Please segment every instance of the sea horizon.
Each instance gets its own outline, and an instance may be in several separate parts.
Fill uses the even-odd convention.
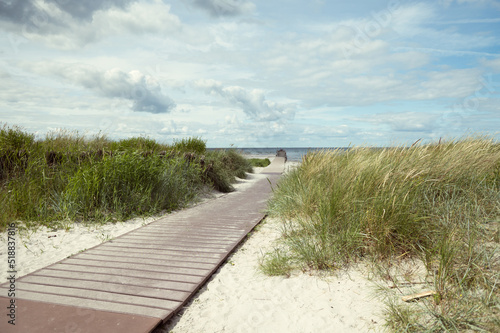
[[[230,148],[206,148],[210,150],[223,149],[234,149],[240,151],[245,155],[250,155],[264,158],[270,155],[275,156],[277,151],[281,149],[285,150],[287,154],[288,161],[299,162],[302,160],[302,157],[311,151],[326,150],[346,150],[350,147],[260,147],[248,148],[232,147]]]

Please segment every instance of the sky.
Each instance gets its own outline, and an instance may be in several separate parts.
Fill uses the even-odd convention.
[[[351,145],[385,146],[409,144],[421,138],[425,142],[460,138],[467,135],[488,135],[500,140],[500,0],[444,0],[422,1],[388,0],[74,0],[0,0],[0,122],[11,126],[16,125],[42,138],[48,133],[63,129],[90,136],[101,133],[113,139],[145,136],[166,144],[189,136],[205,139],[208,147],[345,147]]]

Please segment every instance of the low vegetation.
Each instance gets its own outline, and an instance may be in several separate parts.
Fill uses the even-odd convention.
[[[253,167],[266,167],[270,165],[271,163],[269,159],[269,158],[262,159],[256,158],[250,158],[249,161]]]
[[[366,148],[353,148],[347,151],[322,151],[309,153],[303,159],[302,165],[285,176],[274,190],[274,195],[269,204],[269,215],[279,217],[283,220],[283,236],[275,251],[263,256],[262,271],[272,275],[289,274],[294,270],[335,270],[360,261],[373,263],[374,270],[395,285],[394,289],[385,288],[387,324],[392,331],[425,332],[458,331],[500,331],[500,256],[498,252],[500,213],[500,144],[491,138],[476,137],[432,144],[382,149]],[[401,290],[397,285],[402,282],[411,284],[411,277],[403,273],[403,267],[409,263],[420,264],[424,272],[418,288],[436,291],[436,295],[408,304],[401,301]]]
[[[205,141],[199,138],[189,138],[176,141],[172,145],[161,144],[149,138],[139,137],[116,141],[109,140],[103,134],[89,138],[73,132],[63,131],[50,133],[42,140],[36,140],[35,136],[18,127],[4,125],[0,130],[0,230],[4,230],[9,222],[22,221],[28,226],[44,225],[55,226],[62,221],[113,221],[126,219],[135,216],[155,214],[180,208],[191,202],[208,189],[213,188],[225,192],[233,191],[232,184],[236,177],[244,178],[252,169],[251,164],[234,150],[206,150]]]

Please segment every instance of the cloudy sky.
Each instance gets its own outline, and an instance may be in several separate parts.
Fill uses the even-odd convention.
[[[362,145],[382,146],[409,143],[421,138],[425,141],[460,137],[472,132],[500,136],[500,0],[434,0],[430,1],[378,0],[0,0],[0,122],[20,126],[39,135],[62,128],[92,134],[101,131],[116,139],[137,136],[146,136],[168,143],[175,139],[193,136],[202,137],[210,147],[304,147]]]

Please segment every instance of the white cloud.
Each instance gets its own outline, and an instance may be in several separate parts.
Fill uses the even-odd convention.
[[[446,7],[450,6],[453,2],[457,2],[459,4],[470,4],[480,6],[486,6],[495,8],[500,9],[500,4],[498,1],[494,0],[440,0],[440,4],[441,3]]]
[[[162,93],[159,83],[152,77],[135,70],[129,72],[125,72],[119,69],[114,69],[103,71],[90,66],[80,64],[40,63],[34,64],[25,64],[25,68],[39,74],[49,75],[62,78],[72,83],[85,88],[107,98],[117,98],[132,101],[131,109],[138,112],[159,113],[168,113],[176,106],[172,99]]]
[[[432,132],[438,125],[437,121],[441,115],[435,113],[419,112],[409,112],[393,112],[381,113],[357,119],[360,121],[367,122],[374,124],[385,125],[389,126],[392,131],[399,132]]]
[[[409,39],[413,39],[413,47],[439,51],[444,53],[457,52],[464,52],[480,48],[484,48],[496,43],[496,36],[492,34],[468,34],[459,32],[454,29],[450,29],[448,25],[442,25],[443,22],[438,13],[438,8],[435,3],[417,3],[404,6],[397,10],[391,27],[397,32],[400,38]]]
[[[160,1],[146,2],[134,2],[126,6],[110,6],[85,12],[91,18],[83,20],[75,20],[71,12],[65,11],[55,2],[47,2],[37,1],[35,7],[37,12],[26,21],[0,21],[0,26],[23,36],[31,40],[39,41],[52,47],[62,49],[76,49],[86,45],[114,35],[129,34],[141,35],[146,33],[163,34],[169,34],[182,30],[182,25],[178,17],[170,13],[170,6]]]
[[[483,60],[483,64],[488,68],[492,70],[497,73],[500,73],[500,57],[495,59],[489,60]]]
[[[231,103],[231,104],[240,108],[252,119],[258,121],[271,121],[293,119],[296,107],[293,103],[279,103],[267,100],[263,90],[256,89],[248,90],[240,86],[230,86],[224,87],[221,82],[213,80],[197,80],[194,84],[194,86],[205,91],[207,93],[213,95],[218,95],[224,98]]]
[[[437,11],[435,6],[431,3],[420,2],[405,5],[398,8],[393,17],[390,27],[398,33],[399,35],[409,37],[421,34],[422,32],[422,27],[435,20],[436,20]]]
[[[49,15],[48,8],[59,13],[64,12],[70,15],[75,19],[80,20],[91,20],[94,13],[100,10],[106,10],[110,8],[125,8],[127,5],[136,0],[92,0],[80,1],[58,0],[2,0],[0,3],[0,17],[4,19],[23,24],[33,24],[54,19],[54,16]]]
[[[433,99],[446,97],[450,98],[463,98],[473,93],[480,84],[481,76],[481,70],[476,68],[472,69],[459,69],[437,72],[430,72],[426,73],[426,79],[421,81],[420,88],[415,93],[415,99]]]
[[[180,127],[177,124],[174,120],[170,120],[166,122],[165,122],[163,126],[158,132],[161,135],[167,135],[175,137],[176,136],[182,136],[189,135],[189,130],[188,126],[184,126]]]
[[[323,139],[323,140],[333,138],[342,138],[346,137],[351,134],[353,134],[353,129],[346,125],[338,125],[336,126],[308,126],[304,127],[302,134],[307,137],[312,136]]]

